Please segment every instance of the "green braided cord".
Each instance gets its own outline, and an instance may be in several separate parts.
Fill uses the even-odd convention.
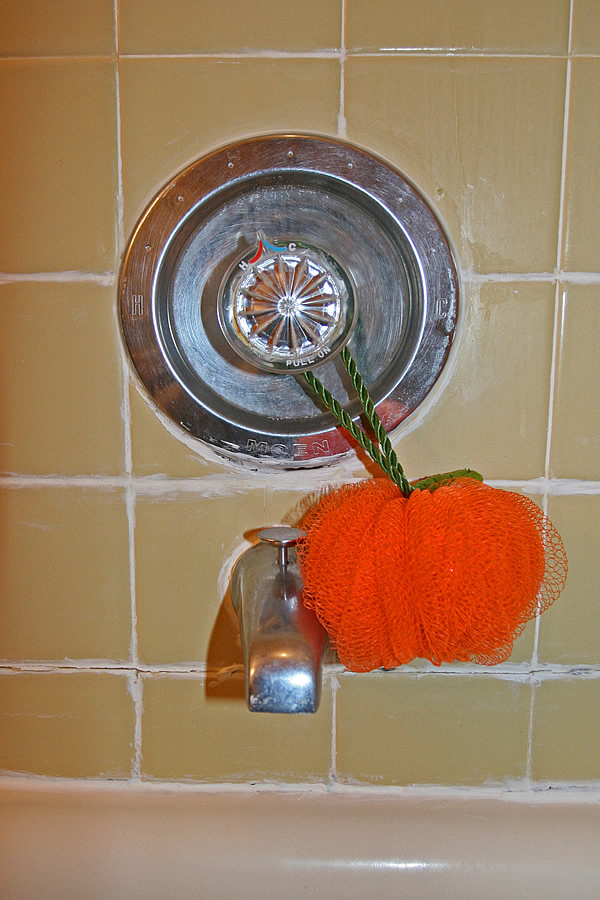
[[[432,491],[441,486],[449,484],[458,478],[471,478],[481,482],[483,481],[483,476],[479,473],[473,470],[466,468],[467,469],[458,470],[441,474],[425,477],[412,483],[412,489],[427,490]]]
[[[408,481],[387,434],[375,409],[374,403],[366,387],[348,348],[344,347],[341,353],[342,360],[351,379],[366,416],[379,443],[380,448],[373,443],[363,430],[358,427],[317,377],[310,371],[303,372],[304,378],[324,404],[336,417],[341,424],[401,490],[406,498],[415,489],[432,491],[441,486],[449,484],[459,478],[470,478],[483,482],[483,475],[468,468],[422,478],[411,485]]]
[[[397,474],[390,466],[389,462],[379,449],[361,429],[357,427],[348,414],[340,405],[314,374],[310,370],[303,373],[305,379],[324,404],[336,417],[340,423],[389,477],[400,487]]]
[[[362,429],[358,428],[347,413],[320,381],[311,371],[304,372],[304,378],[326,406],[336,417],[340,423],[365,450],[391,480],[399,486],[404,496],[408,497],[412,490],[375,409],[374,404],[362,379],[349,350],[345,347],[342,352],[341,356],[367,417],[380,444],[381,450],[372,442]]]
[[[347,346],[341,352],[342,360],[351,379],[364,411],[380,445],[381,451],[388,462],[390,470],[394,471],[396,475],[393,479],[401,489],[405,496],[409,496],[412,489],[399,462],[388,435],[376,411],[374,403],[363,381],[362,377]]]

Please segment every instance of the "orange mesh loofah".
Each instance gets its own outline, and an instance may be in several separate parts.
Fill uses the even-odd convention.
[[[470,661],[491,666],[509,658],[514,641],[529,620],[544,611],[560,594],[567,576],[567,559],[561,539],[549,520],[533,501],[516,493],[495,489],[469,478],[459,478],[434,490],[414,490],[407,499],[391,480],[378,479],[344,487],[327,495],[306,517],[302,527],[308,532],[298,549],[307,606],[312,607],[327,630],[343,664],[352,671],[369,671],[379,667],[391,668],[423,656],[433,662]]]

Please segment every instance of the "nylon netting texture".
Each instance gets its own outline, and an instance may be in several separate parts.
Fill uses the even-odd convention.
[[[408,498],[388,479],[377,479],[331,491],[304,519],[302,526],[308,533],[297,549],[305,588],[304,600],[324,625],[343,665],[354,672],[369,671],[379,667],[392,668],[422,656],[435,664],[463,660],[492,666],[509,658],[515,640],[530,619],[547,609],[558,598],[567,578],[567,561],[563,543],[552,523],[532,500],[516,493],[492,488],[472,479],[462,478],[434,490],[414,490]]]

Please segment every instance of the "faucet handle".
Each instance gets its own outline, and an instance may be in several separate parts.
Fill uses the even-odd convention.
[[[278,526],[263,529],[257,533],[258,538],[264,542],[274,544],[281,547],[286,547],[295,545],[298,540],[305,536],[306,532],[300,529],[286,526]]]
[[[288,547],[293,546],[307,533],[300,529],[284,526],[265,528],[258,532],[258,538],[265,543],[275,545],[278,549],[278,557],[279,563],[282,569],[286,568],[288,561]]]

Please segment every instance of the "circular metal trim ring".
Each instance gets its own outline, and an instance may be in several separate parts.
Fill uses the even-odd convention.
[[[352,443],[330,413],[322,409],[298,375],[260,372],[236,356],[221,332],[217,315],[217,298],[221,284],[235,259],[252,246],[261,230],[278,243],[298,237],[328,250],[354,279],[358,319],[349,345],[387,431],[396,427],[419,406],[439,376],[452,345],[458,310],[458,279],[450,248],[437,219],[419,193],[398,172],[371,155],[345,143],[319,137],[277,135],[246,140],[213,152],[182,171],[159,194],[141,217],[124,256],[120,284],[120,307],[123,336],[132,361],[144,387],[157,406],[188,433],[228,457],[292,469],[329,463],[349,452]],[[319,368],[319,377],[355,419],[361,412],[339,358]]]

